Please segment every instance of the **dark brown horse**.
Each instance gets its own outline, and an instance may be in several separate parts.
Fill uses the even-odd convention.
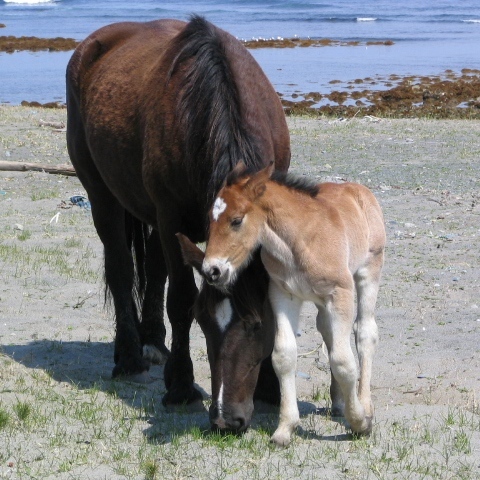
[[[289,135],[281,105],[275,92],[259,66],[238,40],[195,15],[189,23],[173,20],[164,20],[145,23],[119,23],[97,30],[78,46],[67,67],[67,100],[68,110],[67,143],[71,160],[91,202],[94,223],[105,250],[105,280],[113,298],[116,318],[116,329],[113,376],[126,375],[138,380],[146,379],[150,362],[167,358],[164,373],[167,392],[163,399],[164,404],[190,403],[202,397],[194,387],[193,367],[189,350],[189,335],[197,292],[191,268],[184,265],[175,233],[182,232],[198,243],[206,238],[207,214],[227,175],[240,160],[257,171],[274,159],[278,170],[287,170],[290,157]],[[166,306],[172,329],[171,353],[165,347],[165,328],[163,318],[164,292],[167,275],[169,280]],[[236,315],[257,317],[260,312],[237,311],[237,306],[232,304]]]

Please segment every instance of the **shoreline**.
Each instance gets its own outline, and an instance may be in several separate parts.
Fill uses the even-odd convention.
[[[394,118],[423,118],[454,119],[480,119],[480,70],[464,69],[459,75],[450,70],[439,76],[405,76],[391,75],[385,78],[375,79],[370,78],[358,79],[348,83],[344,90],[334,90],[327,94],[315,91],[286,94],[277,92],[287,116],[303,115],[316,116],[344,117],[371,116]],[[45,103],[25,100],[19,105],[27,107],[66,108],[65,103],[54,101]],[[331,85],[341,82],[332,79]],[[0,105],[9,105],[7,102]]]
[[[463,68],[459,73],[449,69],[440,74],[432,75],[397,75],[393,73],[389,75],[359,78],[346,82],[335,79],[330,80],[327,87],[316,87],[311,92],[302,87],[288,93],[275,87],[287,115],[306,114],[314,116],[337,116],[348,117],[369,115],[382,117],[401,118],[409,117],[458,118],[480,119],[480,70]],[[372,42],[341,42],[325,38],[321,39],[299,38],[288,38],[241,40],[249,50],[268,49],[274,50],[281,49],[335,47],[339,48],[372,45],[388,46],[394,43],[390,41]],[[0,36],[0,51],[12,55],[17,52],[30,51],[65,52],[72,51],[80,42],[72,38],[49,38]],[[66,106],[60,101],[39,102],[32,98],[23,98],[19,104],[26,106],[53,108],[61,108]],[[8,100],[1,103],[8,105]],[[8,95],[3,96],[8,99]]]

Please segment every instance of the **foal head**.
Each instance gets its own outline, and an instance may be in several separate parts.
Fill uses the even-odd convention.
[[[226,290],[234,283],[238,274],[249,262],[253,253],[259,245],[259,241],[265,221],[265,215],[256,203],[265,191],[265,183],[273,174],[273,161],[269,166],[252,175],[240,176],[238,170],[233,172],[234,176],[227,180],[227,184],[221,189],[210,212],[209,238],[202,267],[203,274],[209,283],[218,288]]]
[[[275,324],[267,293],[269,280],[258,253],[252,255],[251,265],[240,273],[229,291],[220,290],[204,282],[194,307],[195,316],[206,338],[211,373],[212,391],[212,402],[209,413],[212,428],[242,432],[248,428],[253,412],[253,397],[273,402],[279,399],[279,387],[271,364],[261,363],[272,353],[275,331]],[[178,234],[185,262],[195,268],[201,273],[204,253],[185,236]],[[263,384],[256,390],[259,373]]]

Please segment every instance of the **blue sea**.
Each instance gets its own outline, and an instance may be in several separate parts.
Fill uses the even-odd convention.
[[[116,1],[78,0],[0,0],[0,22],[7,26],[0,29],[0,35],[51,37],[71,37],[80,40],[101,26],[120,21],[147,21],[159,18],[176,18],[186,20],[193,13],[199,14],[241,39],[292,37],[328,39],[340,41],[360,41],[360,46],[337,46],[283,49],[267,49],[251,50],[278,92],[288,96],[300,92],[318,92],[327,94],[333,89],[347,88],[348,82],[368,77],[380,80],[392,75],[440,75],[448,69],[458,73],[463,69],[480,69],[480,2],[476,0],[437,1],[427,0],[315,0],[203,0],[167,1],[145,0]],[[16,52],[11,54],[0,53],[0,103],[18,104],[23,100],[44,102],[65,100],[64,74],[71,52]],[[365,45],[370,41],[380,41],[393,40],[392,46]]]

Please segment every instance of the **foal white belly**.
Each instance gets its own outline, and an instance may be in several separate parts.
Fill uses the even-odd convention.
[[[262,261],[272,281],[287,293],[303,300],[318,303],[322,298],[331,293],[331,285],[326,285],[322,286],[316,282],[315,287],[306,273],[302,271],[297,267],[298,263],[289,245],[267,226],[264,231],[261,254]]]

